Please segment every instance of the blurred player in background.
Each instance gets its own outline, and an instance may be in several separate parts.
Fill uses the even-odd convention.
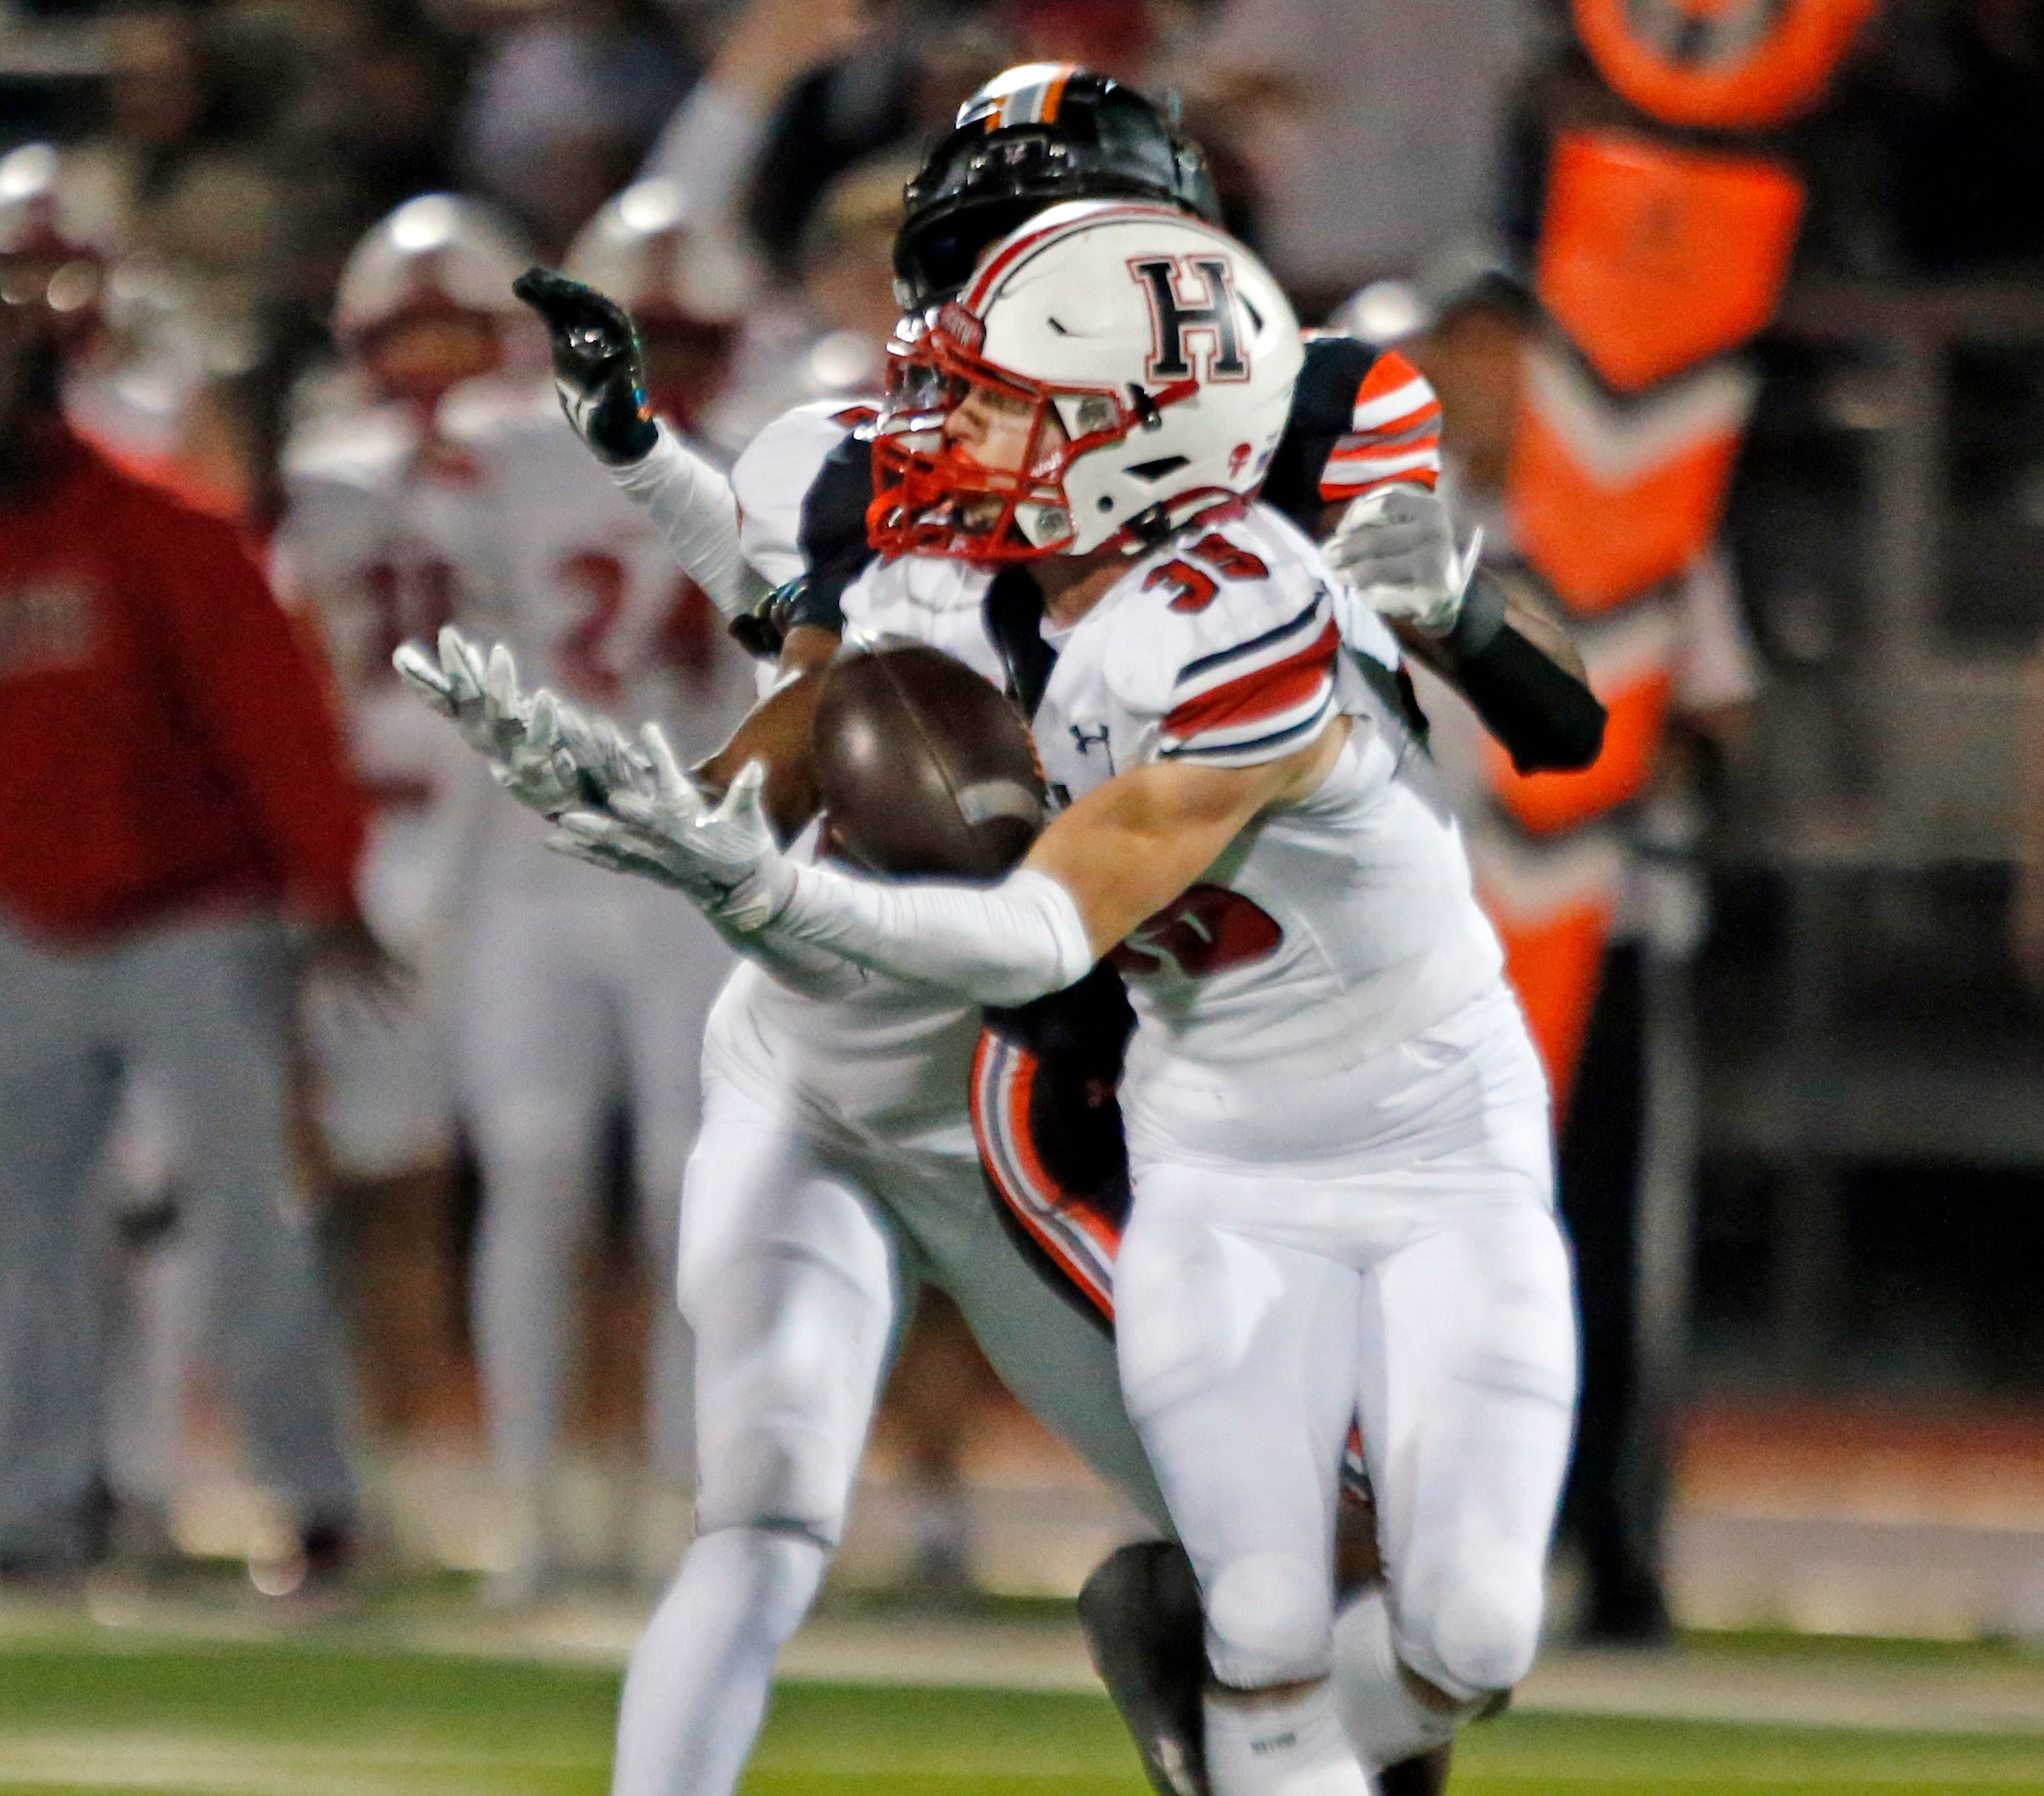
[[[273,544],[273,572],[280,596],[314,614],[323,634],[346,717],[356,777],[373,809],[359,891],[371,927],[413,966],[418,978],[404,1003],[372,1006],[334,980],[315,981],[306,1010],[321,1137],[353,1252],[345,1256],[372,1416],[400,1432],[432,1422],[458,1391],[455,1238],[451,1180],[455,1112],[451,993],[459,966],[460,856],[475,813],[473,769],[452,762],[443,733],[425,728],[388,666],[391,649],[410,633],[435,630],[456,614],[461,580],[474,577],[473,467],[444,432],[441,414],[454,388],[505,374],[522,315],[509,290],[525,252],[491,211],[468,200],[434,194],[408,202],[368,232],[344,266],[332,328],[346,360],[341,378],[286,443],[282,469],[286,509]]]
[[[460,1087],[483,1171],[484,1207],[474,1272],[474,1309],[494,1453],[511,1502],[510,1552],[492,1590],[500,1601],[524,1600],[541,1589],[554,1555],[548,1488],[560,1433],[574,1266],[597,1207],[608,1120],[622,1107],[629,1124],[642,1240],[657,1294],[648,1379],[651,1461],[659,1480],[642,1513],[642,1569],[664,1579],[683,1540],[676,1513],[692,1479],[692,1372],[686,1327],[673,1302],[675,1206],[697,1126],[703,1021],[731,961],[700,919],[542,852],[536,821],[496,803],[468,874],[473,895],[460,1003]],[[456,617],[467,626],[509,644],[535,677],[591,703],[662,719],[694,754],[722,742],[756,692],[750,663],[726,638],[715,605],[672,562],[655,526],[611,484],[562,423],[552,392],[535,382],[508,403],[495,393],[457,395],[445,411],[448,447],[469,470],[463,515],[471,531],[456,586]],[[604,207],[573,246],[568,266],[629,298],[643,326],[650,404],[686,438],[717,397],[756,279],[751,262],[718,220],[697,216],[673,182],[634,186]]]
[[[187,1119],[190,1219],[210,1297],[209,1324],[256,1472],[286,1506],[299,1574],[338,1571],[350,1548],[357,1499],[336,1415],[329,1326],[305,1201],[288,1151],[286,1042],[301,952],[378,982],[389,966],[357,911],[353,885],[363,822],[319,678],[231,529],[119,472],[73,433],[60,410],[62,362],[96,297],[98,267],[55,233],[0,222],[0,1567],[30,1573],[75,1573],[99,1547],[103,1232],[90,1214],[91,1177],[124,1075],[147,1077]]]

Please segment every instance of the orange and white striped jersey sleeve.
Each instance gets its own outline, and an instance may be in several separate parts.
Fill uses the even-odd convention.
[[[1324,503],[1345,503],[1394,483],[1435,488],[1440,472],[1441,407],[1429,381],[1404,357],[1389,349],[1376,356],[1354,391],[1347,431],[1336,439],[1319,477],[1319,496]]]

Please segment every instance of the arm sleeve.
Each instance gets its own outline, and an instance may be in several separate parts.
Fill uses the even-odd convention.
[[[1022,868],[992,887],[929,883],[891,884],[846,876],[826,866],[798,866],[793,896],[766,931],[784,941],[819,949],[899,979],[947,990],[982,1004],[1012,1007],[1073,984],[1090,970],[1095,960],[1077,906],[1065,887],[1044,874]]]
[[[643,459],[609,470],[614,483],[653,518],[676,564],[697,583],[727,619],[751,610],[770,588],[746,560],[740,543],[738,506],[731,482],[716,469],[687,447],[663,423],[654,447]]]
[[[844,1000],[868,982],[871,976],[867,968],[827,948],[820,947],[781,931],[778,921],[753,932],[741,931],[712,916],[712,925],[734,952],[758,963],[778,983],[799,995],[827,1001]]]
[[[1592,765],[1601,753],[1607,712],[1591,689],[1516,630],[1506,620],[1505,595],[1493,578],[1480,569],[1454,631],[1440,644],[1446,672],[1500,744],[1507,751],[1518,773],[1580,771]]]
[[[1309,338],[1289,417],[1262,495],[1311,537],[1320,538],[1323,508],[1351,501],[1381,487],[1399,482],[1434,487],[1440,478],[1440,408],[1431,385],[1404,357],[1342,337]]]
[[[727,215],[732,215],[765,139],[768,115],[748,103],[744,93],[710,77],[699,82],[663,128],[641,171],[641,179],[668,179],[683,185],[693,207]]]
[[[313,921],[333,921],[356,910],[354,878],[365,836],[364,806],[347,770],[341,736],[329,698],[330,685],[230,527],[207,519],[165,515],[144,537],[156,564],[150,588],[157,593],[174,674],[201,728],[249,802],[282,877],[291,907]]]

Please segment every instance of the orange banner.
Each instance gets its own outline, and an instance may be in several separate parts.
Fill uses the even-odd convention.
[[[1662,122],[1726,129],[1769,127],[1807,110],[1818,100],[1878,0],[1572,0],[1578,37],[1607,83],[1633,105]]]
[[[1792,171],[1771,161],[1681,150],[1628,133],[1570,130],[1555,141],[1536,274],[1540,300],[1606,381],[1631,393],[1739,345],[1769,322],[1779,301],[1801,215],[1803,185]]]
[[[1690,564],[1711,542],[1719,527],[1742,432],[1755,387],[1747,369],[1724,363],[1639,402],[1619,404],[1597,392],[1593,382],[1571,366],[1565,351],[1540,346],[1529,353],[1506,488],[1512,533],[1521,553],[1574,618],[1591,618],[1618,606]]]

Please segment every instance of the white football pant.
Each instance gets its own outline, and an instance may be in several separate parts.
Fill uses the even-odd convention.
[[[1122,1387],[1206,1597],[1211,1664],[1221,1683],[1250,1689],[1314,1679],[1330,1670],[1333,1617],[1330,1561],[1342,1444],[1358,1413],[1376,1505],[1393,1635],[1399,1660],[1458,1700],[1512,1686],[1531,1665],[1540,1627],[1546,1555],[1570,1442],[1577,1365],[1569,1254],[1553,1214],[1546,1089],[1523,1031],[1478,1030],[1417,1047],[1406,1127],[1424,1147],[1406,1165],[1386,1164],[1377,1142],[1355,1153],[1343,1141],[1338,1092],[1273,1091],[1264,1128],[1289,1113],[1296,1160],[1278,1170],[1137,1159],[1134,1202],[1115,1271]]]
[[[714,1073],[706,1081],[703,1130],[689,1166],[681,1211],[680,1296],[695,1338],[699,1478],[696,1542],[634,1655],[622,1705],[613,1789],[620,1796],[726,1796],[735,1786],[762,1717],[774,1658],[804,1615],[838,1542],[890,1356],[925,1279],[952,1294],[988,1358],[1018,1398],[1159,1525],[1164,1511],[1146,1459],[1120,1403],[1112,1346],[1104,1331],[1037,1275],[1009,1240],[974,1158],[825,1138],[799,1115],[793,1096],[772,1102]]]
[[[524,1490],[535,1487],[555,1459],[571,1340],[571,1297],[581,1253],[597,1209],[607,1122],[620,1106],[629,1108],[642,1239],[658,1293],[648,1379],[651,1460],[664,1476],[685,1482],[692,1473],[690,1357],[687,1331],[672,1302],[676,1200],[698,1120],[701,1044],[708,1009],[733,962],[714,931],[674,892],[554,859],[521,842],[500,854],[507,876],[484,881],[469,934],[460,1022],[460,1079],[483,1179],[483,1211],[473,1278],[477,1335],[494,1456],[504,1478]]]

